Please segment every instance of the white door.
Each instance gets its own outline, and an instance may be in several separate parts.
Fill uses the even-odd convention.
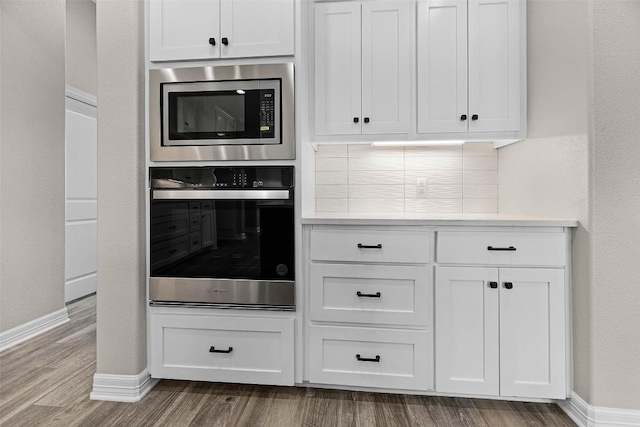
[[[286,55],[294,55],[294,0],[221,0],[220,7],[220,19],[221,57],[252,57]]]
[[[501,395],[561,399],[565,399],[565,363],[564,270],[560,269],[502,268],[500,272],[500,371]]]
[[[499,303],[498,268],[452,267],[437,267],[435,284],[436,382],[436,392],[499,395]]]
[[[220,0],[149,0],[149,19],[150,61],[178,60],[220,58]]]
[[[363,2],[362,7],[362,134],[397,133],[405,133],[409,132],[410,104],[410,98],[412,35],[415,3],[408,1],[384,1]]]
[[[65,301],[68,302],[95,292],[97,288],[97,111],[94,100],[91,105],[72,98],[66,97],[65,131],[66,207],[65,236]]]
[[[469,24],[469,112],[470,116],[469,128],[470,132],[481,131],[517,131],[520,126],[520,6],[521,0],[469,0],[468,20]]]
[[[315,5],[315,110],[315,134],[320,135],[349,134],[360,134],[362,121],[361,110],[361,8],[360,2],[347,2],[343,3],[321,3]]]
[[[467,109],[467,0],[428,0],[418,2],[418,52],[417,56],[418,66],[418,133],[467,132],[470,118]]]

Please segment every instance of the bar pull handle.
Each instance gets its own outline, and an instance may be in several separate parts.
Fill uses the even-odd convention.
[[[498,287],[498,283],[496,282],[489,282],[489,284],[490,288],[495,289],[499,288]]]
[[[359,355],[361,354],[357,354],[355,358],[359,361],[366,362],[380,362],[380,356],[378,355],[375,356],[375,358],[364,358]]]
[[[216,350],[214,346],[211,346],[209,352],[214,353],[230,353],[233,351],[233,347],[230,347],[226,350]]]
[[[379,298],[381,297],[381,293],[379,292],[374,293],[376,294],[365,294],[359,291],[356,292],[356,293],[358,297],[366,297],[375,298]]]
[[[382,244],[372,245],[366,245],[359,243],[358,243],[357,247],[361,249],[380,249],[382,248]]]
[[[487,250],[492,251],[514,251],[518,250],[513,246],[505,247],[497,247],[489,246],[488,245]]]

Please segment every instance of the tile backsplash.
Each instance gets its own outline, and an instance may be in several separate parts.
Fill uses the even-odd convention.
[[[498,213],[498,171],[497,152],[490,143],[468,143],[460,146],[414,147],[373,147],[369,145],[320,145],[316,155],[316,212],[386,212],[411,213]],[[417,197],[417,179],[425,179],[427,183],[425,196]]]

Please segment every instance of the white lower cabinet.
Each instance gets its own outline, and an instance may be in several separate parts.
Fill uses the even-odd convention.
[[[407,330],[328,326],[310,326],[309,331],[309,381],[314,383],[415,390],[427,390],[433,388],[432,362],[432,338],[430,332],[422,330]]]
[[[151,323],[151,376],[157,378],[259,384],[294,385],[294,318],[276,317],[263,318],[255,317],[226,317],[210,315],[159,314],[152,313],[150,317]]]
[[[565,301],[564,270],[559,268],[494,268],[493,267],[436,267],[435,294],[435,326],[436,390],[442,392],[536,398],[565,398],[566,363],[565,354]]]

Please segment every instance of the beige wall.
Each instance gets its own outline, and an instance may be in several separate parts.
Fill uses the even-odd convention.
[[[591,344],[589,336],[591,290],[590,265],[591,261],[588,201],[589,197],[588,176],[589,152],[588,134],[589,4],[582,0],[557,1],[536,0],[527,2],[528,98],[528,140],[498,150],[499,164],[499,194],[500,212],[559,217],[577,218],[581,226],[574,232],[572,262],[573,268],[574,390],[583,398],[590,400],[590,376]]]
[[[640,280],[637,268],[640,263],[640,251],[636,248],[640,228],[639,165],[640,128],[637,119],[628,111],[639,111],[640,95],[637,80],[640,75],[639,44],[640,1],[569,1],[529,0],[528,5],[528,140],[499,150],[500,212],[575,218],[581,222],[573,237],[573,298],[574,391],[592,405],[640,410],[640,323],[637,319],[640,305]]]
[[[1,128],[0,183],[0,233],[1,237],[0,260],[0,331],[4,331],[64,308],[64,224],[65,216],[64,191],[65,47],[65,0],[1,0],[0,5],[0,40],[1,45],[0,66],[2,102],[0,109]]]
[[[66,0],[66,7],[66,81],[69,85],[95,96],[97,92],[96,22],[96,4],[90,0]]]
[[[135,0],[115,1],[97,1],[97,7],[98,97],[100,104],[98,112],[98,240],[98,255],[97,330],[97,372],[106,374],[136,375],[147,367],[146,352],[145,225],[144,186],[144,47],[143,2]]]
[[[592,175],[593,272],[592,291],[592,404],[599,406],[635,409],[640,409],[640,250],[638,246],[640,239],[640,123],[639,119],[640,105],[640,1],[603,1],[593,1],[593,118]]]

